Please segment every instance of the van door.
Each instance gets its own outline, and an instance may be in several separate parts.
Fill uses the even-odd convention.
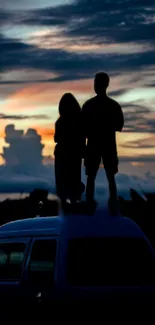
[[[15,312],[19,302],[23,294],[22,287],[22,282],[24,271],[24,267],[27,255],[30,242],[30,238],[17,238],[1,239],[0,242],[0,297],[1,311],[5,312],[5,307],[10,308]]]
[[[26,281],[27,301],[29,301],[29,309],[34,312],[37,307],[37,313],[41,311],[42,307],[47,307],[49,302],[54,304],[56,291],[55,285],[56,283],[56,270],[58,247],[58,238],[49,236],[47,237],[37,237],[32,240],[29,257],[27,261],[26,270]],[[52,308],[52,305],[49,307]]]
[[[155,256],[153,251],[145,239],[136,237],[112,237],[92,237],[74,238],[69,240],[68,250],[67,271],[67,282],[74,290],[74,296],[80,294],[82,293],[82,299],[92,298],[93,304],[99,304],[99,300],[101,300],[101,306],[109,303],[111,308],[117,304],[123,306],[124,303],[131,307],[131,302],[137,306],[154,304],[155,298],[155,279],[154,275],[155,269]]]

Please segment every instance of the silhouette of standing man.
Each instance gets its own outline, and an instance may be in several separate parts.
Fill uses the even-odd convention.
[[[120,106],[117,102],[112,99],[108,97],[106,92],[109,85],[110,79],[108,75],[104,72],[100,72],[96,74],[94,82],[94,89],[97,95],[88,101],[84,104],[82,109],[85,137],[87,140],[87,144],[85,160],[86,173],[87,177],[86,198],[89,205],[94,205],[94,201],[95,179],[102,159],[106,173],[109,184],[109,189],[110,195],[109,202],[109,206],[111,214],[115,214],[117,211],[117,191],[115,179],[115,175],[118,171],[118,160],[116,140],[116,133],[117,131],[121,132],[124,124],[124,119],[122,110]]]

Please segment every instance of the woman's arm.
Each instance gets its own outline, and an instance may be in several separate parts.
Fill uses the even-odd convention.
[[[86,138],[87,140],[86,133],[87,133],[86,130],[86,118],[85,107],[83,106],[81,114],[81,146],[82,154],[82,158],[85,158],[86,154]]]

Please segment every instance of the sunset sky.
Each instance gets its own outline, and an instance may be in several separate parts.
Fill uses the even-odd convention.
[[[0,153],[3,153],[3,147],[9,145],[5,143],[5,127],[10,124],[15,124],[15,129],[27,132],[28,128],[36,129],[41,138],[44,145],[43,153],[46,158],[53,155],[54,144],[53,139],[55,121],[58,115],[58,103],[64,92],[73,92],[81,104],[93,95],[93,80],[95,73],[101,70],[109,73],[111,79],[109,94],[121,104],[125,115],[125,125],[124,132],[118,135],[118,150],[121,162],[120,167],[123,172],[133,172],[141,175],[149,171],[155,174],[155,42],[155,2],[150,0],[40,0],[0,0],[0,137]],[[5,161],[1,156],[0,162],[2,165]]]

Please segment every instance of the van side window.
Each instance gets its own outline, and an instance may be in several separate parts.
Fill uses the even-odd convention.
[[[33,285],[45,286],[49,286],[53,284],[54,276],[54,268],[56,252],[56,240],[36,240],[33,245],[32,250],[29,267],[28,272],[28,281]]]
[[[25,245],[24,243],[0,243],[0,281],[12,281],[19,280],[21,276],[24,259]]]

